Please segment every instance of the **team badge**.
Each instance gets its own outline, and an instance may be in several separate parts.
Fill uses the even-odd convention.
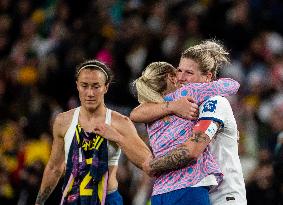
[[[206,102],[203,107],[202,113],[205,112],[215,112],[216,108],[217,100],[210,100]]]

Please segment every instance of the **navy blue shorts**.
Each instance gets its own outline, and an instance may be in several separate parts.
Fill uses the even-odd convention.
[[[123,205],[123,201],[122,197],[118,191],[118,190],[116,191],[106,195],[105,204],[106,205]]]
[[[189,188],[185,188],[166,193],[158,195],[152,196],[151,199],[151,205],[210,205],[209,197],[208,188],[204,187],[187,187]]]

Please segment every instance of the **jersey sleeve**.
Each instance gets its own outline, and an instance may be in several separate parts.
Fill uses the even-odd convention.
[[[185,96],[190,96],[195,99],[196,103],[200,104],[205,100],[209,99],[210,97],[218,95],[223,96],[229,96],[235,94],[238,90],[240,86],[240,84],[236,81],[232,79],[228,78],[221,78],[221,79],[207,83],[190,83],[183,86],[172,94],[171,93],[170,98],[171,100],[175,100]]]
[[[222,128],[224,125],[226,117],[226,113],[227,103],[229,103],[227,99],[223,97],[219,96],[215,96],[211,98],[202,103],[199,108],[199,120],[212,120],[221,124]]]

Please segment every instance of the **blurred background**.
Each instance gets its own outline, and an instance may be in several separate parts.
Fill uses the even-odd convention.
[[[239,93],[230,98],[240,133],[240,155],[246,184],[248,204],[265,205],[269,204],[276,205],[283,204],[283,47],[283,0],[202,0],[198,1],[170,0],[155,1],[151,0],[79,0],[0,0],[0,173],[0,204],[21,205],[34,204],[41,180],[44,167],[48,160],[52,138],[51,134],[53,119],[58,113],[79,106],[75,84],[75,66],[86,59],[95,58],[108,64],[116,76],[106,97],[107,106],[126,115],[138,104],[132,88],[132,81],[139,76],[146,65],[153,61],[167,61],[177,66],[182,51],[188,47],[208,38],[215,38],[222,41],[231,53],[231,64],[220,72],[220,76],[230,77],[239,81],[241,85]],[[119,168],[119,189],[126,205],[145,205],[151,193],[151,181],[122,156]],[[62,183],[61,181],[46,204],[59,204]],[[136,124],[140,134],[146,140],[144,125]]]

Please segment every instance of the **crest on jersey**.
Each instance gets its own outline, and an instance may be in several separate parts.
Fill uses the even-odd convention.
[[[202,112],[215,112],[216,108],[217,100],[210,100],[206,102],[204,103],[206,104],[204,104]]]

